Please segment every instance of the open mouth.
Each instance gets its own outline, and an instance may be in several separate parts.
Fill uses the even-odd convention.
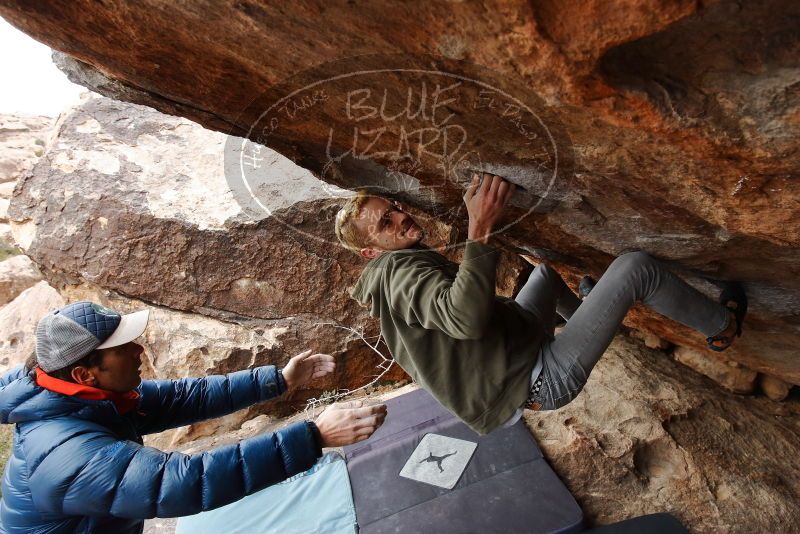
[[[410,218],[402,224],[402,234],[405,235],[409,232],[408,231],[412,229],[414,225],[414,222]]]

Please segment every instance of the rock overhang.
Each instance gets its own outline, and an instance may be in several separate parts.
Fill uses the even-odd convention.
[[[413,11],[377,3],[353,6],[307,3],[283,11],[258,3],[220,4],[209,19],[175,4],[155,18],[144,7],[122,13],[114,8],[82,8],[79,2],[57,8],[30,11],[12,2],[1,9],[5,18],[76,59],[62,58],[62,65],[73,77],[101,92],[191,118],[214,129],[246,136],[253,121],[243,110],[262,93],[314,67],[358,55],[401,53],[417,61],[434,54],[439,69],[465,74],[458,61],[489,66],[500,77],[539,97],[563,124],[575,153],[573,170],[543,208],[505,234],[506,245],[558,263],[572,277],[587,271],[597,276],[614,256],[631,249],[644,249],[670,261],[685,278],[713,296],[717,289],[705,279],[739,279],[746,283],[753,307],[742,343],[730,351],[733,358],[763,372],[800,381],[795,352],[800,341],[798,267],[798,156],[790,141],[796,139],[798,100],[796,95],[798,38],[791,25],[798,12],[793,2],[778,0],[743,7],[736,2],[602,3],[558,4],[543,0],[482,9],[471,3],[430,3]],[[324,129],[305,127],[264,142],[324,179],[346,188],[368,185],[386,188],[384,164],[368,161],[325,174]],[[461,188],[452,183],[431,197],[407,195],[407,199],[434,216],[459,214]],[[702,341],[680,326],[643,314],[640,319],[674,342],[702,348]],[[508,152],[497,165],[512,165],[525,155],[497,135],[484,136]],[[217,35],[215,43],[191,38],[202,30]],[[310,125],[342,124],[322,115],[311,120]],[[416,178],[423,186],[432,174],[424,167]],[[327,22],[311,30],[306,21],[321,17]],[[382,83],[402,94],[390,75]],[[120,39],[133,30],[137,39]]]

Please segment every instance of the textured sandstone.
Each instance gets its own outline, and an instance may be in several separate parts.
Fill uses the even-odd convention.
[[[603,524],[638,515],[666,511],[675,515],[693,532],[794,532],[800,521],[800,510],[797,506],[800,488],[800,399],[796,395],[779,405],[763,397],[734,395],[712,387],[705,378],[672,361],[664,352],[648,350],[620,335],[596,366],[583,392],[571,404],[555,412],[526,412],[526,420],[549,461],[571,490],[590,522]]]
[[[459,180],[442,180],[434,157],[397,169],[390,153],[408,139],[399,126],[420,127],[419,120],[394,121],[363,158],[336,159],[353,144],[353,120],[336,108],[353,88],[373,90],[372,97],[388,90],[389,115],[401,110],[410,80],[386,74],[352,84],[345,78],[326,84],[326,102],[297,99],[286,112],[294,121],[264,138],[254,126],[267,104],[306,82],[360,69],[422,66],[480,79],[532,105],[553,134],[560,157],[556,183],[543,194],[535,185],[538,170],[553,171],[553,162],[525,144],[505,110],[490,117],[465,100],[446,103],[451,125],[461,127],[467,137],[455,159],[473,149],[488,166],[533,182],[511,213],[513,217],[540,195],[538,209],[503,234],[507,245],[560,264],[567,276],[599,275],[616,254],[640,248],[671,261],[684,277],[714,298],[719,289],[704,279],[744,280],[752,302],[745,337],[730,350],[730,358],[758,371],[800,384],[800,366],[795,356],[800,337],[795,311],[800,304],[798,171],[800,156],[795,147],[800,129],[800,99],[797,92],[800,40],[795,23],[800,5],[790,0],[743,3],[727,0],[717,2],[616,0],[605,2],[514,1],[509,3],[429,2],[422,5],[305,1],[283,8],[261,2],[208,1],[201,4],[94,4],[86,0],[36,7],[18,0],[0,6],[0,13],[13,24],[62,52],[57,61],[74,79],[102,93],[191,118],[210,128],[258,139],[328,181],[349,188],[366,185],[389,188],[428,213],[463,223]],[[627,321],[671,342],[704,350],[703,336],[642,311]],[[369,59],[365,54],[400,53],[403,57]],[[180,308],[229,304],[182,302]],[[199,34],[214,34],[214,40],[196,39]],[[247,306],[265,308],[258,299]],[[325,64],[346,57],[359,59]],[[491,72],[470,64],[491,66]]]
[[[786,399],[790,392],[792,385],[785,382],[777,378],[767,375],[759,375],[759,386],[766,396],[775,401],[782,401]]]
[[[18,255],[0,262],[0,306],[4,305],[12,300],[23,291],[43,279],[38,269],[28,257],[24,255]]]
[[[724,357],[708,351],[699,352],[690,348],[680,346],[675,348],[673,355],[677,361],[710,378],[729,391],[742,394],[752,393],[755,387],[755,383],[758,373],[749,369],[734,365]]]
[[[0,198],[10,199],[16,182],[14,181],[10,181],[8,182],[0,183]]]
[[[157,304],[214,315],[279,319],[300,314],[359,325],[367,315],[348,297],[347,288],[354,282],[361,259],[336,245],[331,222],[336,205],[319,180],[274,153],[269,172],[285,181],[263,184],[270,188],[272,216],[248,214],[237,202],[226,183],[223,156],[225,136],[199,128],[188,121],[163,115],[146,108],[96,97],[62,117],[53,146],[22,183],[13,201],[12,234],[54,284],[88,282]]]
[[[36,159],[42,155],[54,120],[49,117],[10,115],[0,115],[0,168],[0,197],[8,198],[7,192],[8,182],[12,183],[11,187],[13,190],[13,183],[27,171],[31,168]]]
[[[50,311],[65,305],[64,301],[57,291],[48,285],[44,280],[20,293],[13,301],[0,308],[0,331],[2,335],[0,339],[0,373],[23,363],[33,352],[35,348],[35,327],[39,319]]]
[[[264,139],[250,129],[267,103],[310,80],[359,68],[418,65],[479,78],[534,105],[555,134],[561,163],[554,186],[542,193],[535,171],[543,169],[537,152],[522,142],[506,117],[477,113],[461,100],[447,106],[468,140],[456,157],[471,149],[496,173],[523,176],[531,189],[518,194],[511,216],[537,201],[537,210],[503,233],[504,244],[555,265],[573,287],[584,273],[598,277],[615,255],[640,248],[670,261],[677,272],[705,294],[717,298],[716,278],[744,280],[751,302],[744,337],[724,354],[734,363],[793,384],[799,384],[800,241],[797,138],[800,128],[798,3],[785,0],[746,3],[624,0],[594,1],[432,2],[416,5],[303,1],[280,7],[256,1],[235,2],[99,4],[82,1],[42,6],[12,0],[0,6],[1,16],[59,51],[57,62],[75,80],[99,92],[189,118],[213,129],[258,140],[334,185],[384,187],[453,228],[447,240],[463,238],[462,183],[442,178],[432,157],[400,168],[389,152],[406,138],[395,122],[366,157],[338,159],[353,143],[353,121],[335,108],[354,87],[345,82],[329,83],[327,106],[308,105],[291,125]],[[345,292],[358,270],[357,262],[306,235],[296,236],[225,189],[218,159],[223,140],[191,131],[186,121],[157,117],[144,110],[93,101],[61,124],[62,141],[22,186],[10,209],[16,238],[58,287],[89,282],[163,306],[206,314],[247,328],[274,325],[298,316],[297,346],[317,337],[333,344],[334,335],[310,327],[326,320],[370,328],[364,314],[347,300]],[[799,518],[798,413],[796,398],[778,406],[765,399],[729,395],[658,352],[644,354],[619,341],[600,362],[582,396],[563,411],[527,416],[546,453],[593,521],[603,523],[643,513],[670,510],[697,532],[791,532]],[[330,236],[330,218],[335,209],[322,185],[300,172],[296,188],[260,183],[257,196],[312,236]],[[626,323],[672,343],[707,352],[702,336],[637,306]],[[407,78],[385,75],[363,83],[376,94],[387,88],[393,113],[409,86]],[[267,151],[267,169],[286,169],[274,153]],[[402,52],[406,58],[365,58],[388,52]],[[183,346],[211,347],[201,335]],[[723,373],[756,374],[730,364]],[[325,62],[353,56],[360,58],[328,67]],[[210,431],[198,428],[177,438],[184,439]],[[491,66],[490,73],[458,61]],[[501,277],[509,291],[514,273]]]
[[[30,170],[35,162],[43,153],[54,119],[47,117],[8,115],[0,115],[0,261],[10,256],[17,255],[19,251],[15,246],[8,222],[7,211],[16,181],[25,173]]]
[[[641,340],[644,342],[645,346],[651,349],[665,350],[670,347],[670,343],[663,339],[646,330],[636,329],[632,329],[630,332],[631,336]]]

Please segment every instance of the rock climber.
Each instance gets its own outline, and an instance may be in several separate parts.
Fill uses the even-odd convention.
[[[398,202],[361,192],[347,201],[335,219],[335,233],[342,244],[368,261],[351,294],[354,299],[366,306],[380,322],[381,331],[393,357],[407,373],[442,404],[480,434],[517,422],[525,407],[535,410],[556,410],[576,398],[634,302],[639,302],[704,334],[711,350],[724,350],[740,334],[747,301],[739,284],[728,284],[719,303],[710,300],[669,271],[663,263],[645,252],[631,252],[616,258],[581,302],[555,270],[544,263],[538,264],[514,300],[495,295],[497,253],[489,243],[515,187],[499,176],[475,174],[463,198],[468,212],[468,236],[460,266],[421,244],[426,233]],[[556,312],[567,321],[561,333],[554,335]]]

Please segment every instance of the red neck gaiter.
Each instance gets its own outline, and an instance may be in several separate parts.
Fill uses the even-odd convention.
[[[123,393],[119,393],[79,384],[58,379],[49,375],[37,367],[36,369],[36,381],[39,386],[50,391],[61,394],[89,400],[109,400],[113,402],[120,414],[124,414],[134,410],[137,406],[140,395],[137,391],[133,390]]]

